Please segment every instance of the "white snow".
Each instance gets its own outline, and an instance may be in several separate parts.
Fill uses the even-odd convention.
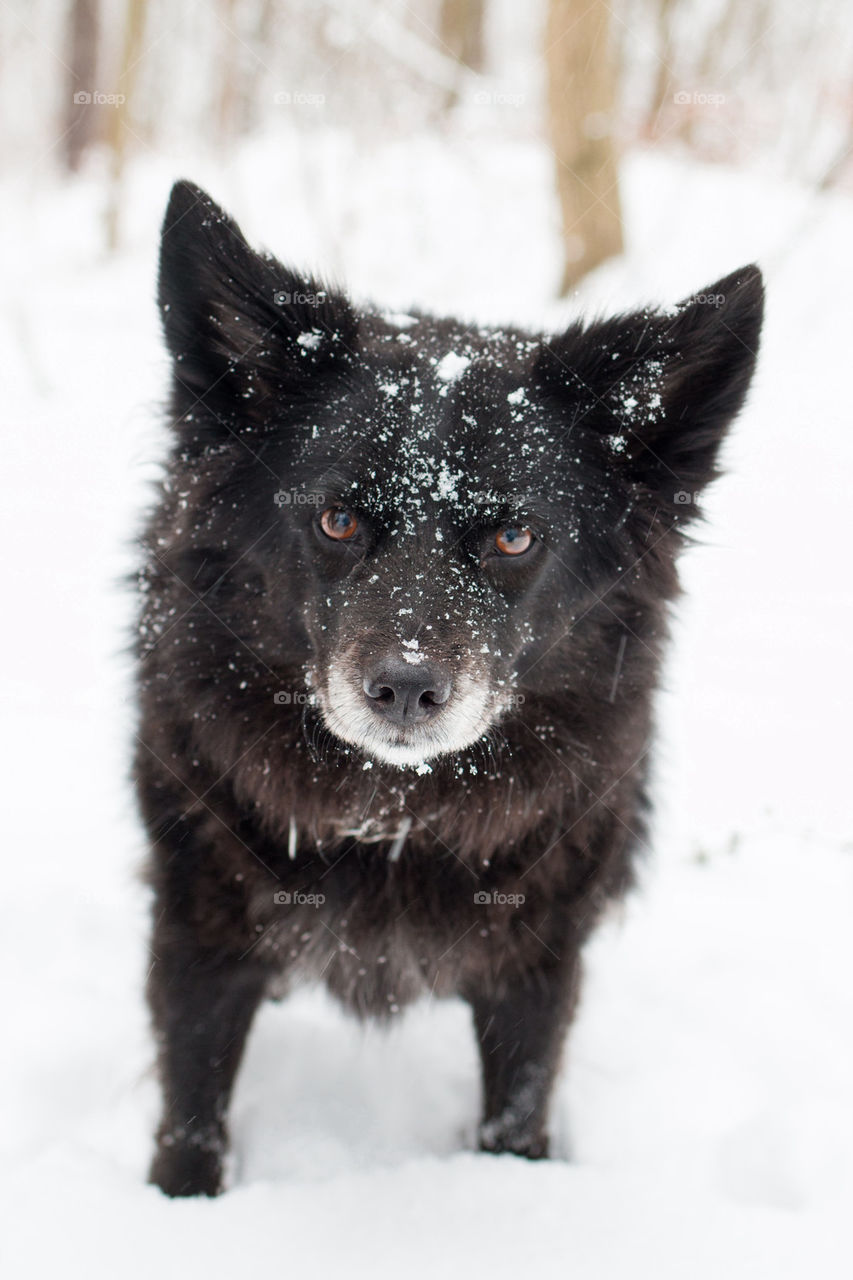
[[[304,349],[312,351],[318,349],[323,339],[323,335],[321,331],[317,330],[311,330],[300,333],[296,340],[298,345]]]
[[[404,651],[401,655],[404,661],[412,665],[421,665],[424,661],[424,656],[420,649],[420,642],[415,638],[410,640],[403,640],[402,644]],[[410,609],[399,611],[402,612],[411,613],[412,611]]]
[[[143,159],[130,171],[128,249],[110,261],[101,256],[97,190],[86,178],[59,188],[46,176],[4,179],[4,445],[4,870],[0,925],[6,1046],[1,1120],[5,1274],[90,1279],[253,1275],[556,1277],[829,1280],[849,1275],[853,1064],[850,761],[850,494],[853,447],[846,391],[852,273],[849,203],[736,173],[637,155],[624,166],[630,257],[600,271],[571,306],[549,302],[557,259],[544,150],[518,141],[453,151],[439,139],[412,137],[362,160],[361,179],[343,206],[351,233],[314,217],[291,180],[287,152],[252,143],[229,170],[192,168],[259,238],[299,265],[340,249],[353,289],[396,307],[414,304],[557,328],[583,305],[597,311],[685,297],[756,256],[767,271],[769,311],[760,377],[725,455],[729,473],[713,492],[702,546],[684,559],[685,587],[660,715],[656,832],[640,890],[589,946],[585,992],[554,1105],[554,1162],[536,1165],[472,1152],[478,1086],[468,1012],[458,1003],[419,1006],[388,1033],[347,1023],[322,995],[307,991],[259,1015],[233,1103],[233,1188],[220,1202],[170,1202],[143,1182],[157,1103],[142,987],[146,969],[147,893],[134,877],[143,847],[126,781],[132,722],[124,648],[131,608],[118,578],[134,566],[130,541],[166,440],[156,418],[167,376],[154,303],[155,238],[170,181],[191,159]],[[311,146],[325,202],[347,178],[318,133]],[[391,185],[407,193],[405,220],[375,193]],[[512,299],[494,263],[514,256]],[[513,200],[502,196],[506,173],[514,174]]]
[[[436,365],[435,369],[436,375],[443,382],[453,382],[461,376],[470,363],[470,357],[453,352],[448,352]]]
[[[417,318],[404,312],[398,312],[389,311],[381,313],[382,319],[391,325],[397,328],[406,329],[411,327],[417,323]]]

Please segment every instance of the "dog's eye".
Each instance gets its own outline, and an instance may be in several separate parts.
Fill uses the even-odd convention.
[[[511,556],[517,556],[527,551],[533,542],[533,535],[529,529],[516,526],[508,526],[498,531],[495,538],[495,542],[499,552],[504,555]]]
[[[336,540],[345,540],[351,538],[355,533],[358,527],[358,521],[349,511],[338,507],[331,507],[322,512],[320,522],[323,532],[329,537]]]

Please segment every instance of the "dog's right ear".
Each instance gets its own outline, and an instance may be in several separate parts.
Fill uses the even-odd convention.
[[[174,363],[173,409],[178,427],[187,422],[212,426],[212,420],[224,422],[228,430],[274,422],[277,410],[309,395],[320,374],[348,364],[355,346],[357,323],[348,299],[312,279],[298,277],[273,258],[253,251],[235,222],[199,188],[182,179],[173,186],[162,229],[158,294],[166,341]]]

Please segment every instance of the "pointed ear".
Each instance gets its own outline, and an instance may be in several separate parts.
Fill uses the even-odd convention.
[[[167,346],[174,360],[174,411],[177,419],[202,420],[207,409],[211,418],[258,420],[269,416],[271,400],[304,398],[318,378],[349,361],[356,339],[356,319],[348,300],[310,278],[300,278],[272,258],[252,251],[236,223],[217,206],[205,192],[185,180],[173,186],[162,229],[158,295]]]
[[[631,481],[650,491],[656,502],[675,508],[682,519],[693,514],[695,497],[714,475],[717,452],[728,425],[742,407],[754,371],[762,323],[764,292],[760,270],[754,265],[744,267],[678,304],[670,313],[639,312],[588,326],[577,325],[542,349],[538,369],[552,393],[571,398],[573,422],[598,433],[618,464],[628,469]]]

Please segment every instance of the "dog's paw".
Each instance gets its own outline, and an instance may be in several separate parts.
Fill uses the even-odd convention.
[[[223,1191],[223,1155],[221,1147],[190,1140],[175,1140],[168,1141],[160,1140],[149,1173],[149,1182],[171,1197],[216,1196]]]
[[[509,1153],[533,1160],[547,1158],[549,1154],[549,1137],[544,1131],[528,1129],[514,1117],[501,1116],[482,1123],[478,1131],[479,1147],[480,1151],[494,1154]]]

